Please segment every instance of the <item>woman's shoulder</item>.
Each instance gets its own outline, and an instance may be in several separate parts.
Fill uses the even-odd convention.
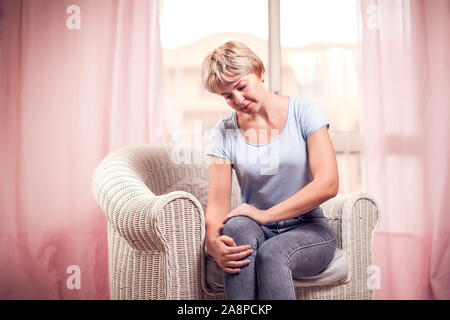
[[[329,124],[324,115],[322,111],[320,106],[313,99],[305,97],[293,97],[293,101],[295,120],[299,129],[302,133],[305,142],[309,136],[319,128],[326,126],[329,128]]]
[[[219,130],[235,129],[236,126],[235,121],[235,111],[234,111],[228,115],[220,120],[216,123],[215,128]]]
[[[225,135],[227,130],[234,129],[236,128],[234,117],[234,112],[233,112],[221,119],[214,125],[212,129],[213,133],[220,134],[224,136]]]
[[[294,109],[296,116],[299,116],[304,113],[308,113],[312,110],[310,109],[314,109],[318,108],[318,104],[312,99],[307,97],[295,96],[289,96],[291,101],[292,101],[292,105]]]
[[[289,97],[293,102],[295,107],[300,108],[305,104],[314,104],[314,102],[311,98],[300,96],[296,96],[290,95]]]

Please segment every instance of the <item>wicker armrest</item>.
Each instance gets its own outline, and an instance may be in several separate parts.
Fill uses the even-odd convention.
[[[182,191],[174,191],[156,195],[148,188],[148,176],[153,170],[149,161],[149,148],[145,146],[123,148],[107,156],[98,166],[93,175],[92,188],[96,201],[107,217],[109,225],[110,271],[112,299],[194,299],[199,297],[202,245],[205,234],[203,209],[201,204],[192,194]]]
[[[349,268],[348,278],[343,282],[348,282],[354,276],[359,281],[361,286],[365,286],[367,277],[367,269],[373,262],[373,252],[371,251],[373,239],[373,234],[379,219],[379,215],[377,203],[369,194],[362,192],[340,194],[324,203],[322,206],[325,214],[334,226],[338,234],[338,246],[346,251]]]
[[[167,291],[165,299],[199,299],[201,291],[201,271],[203,266],[205,229],[204,214],[202,207],[198,200],[192,195],[186,192],[178,191],[167,194],[153,209],[155,220],[155,227],[160,231],[166,245],[166,259],[167,273],[166,277],[167,283]]]
[[[98,204],[107,217],[111,227],[136,250],[141,251],[162,250],[164,246],[160,232],[155,224],[155,216],[152,216],[153,207],[164,200],[164,196],[158,197],[153,194],[144,183],[140,176],[139,172],[131,164],[130,158],[122,157],[115,152],[104,159],[96,169],[93,176],[92,187],[94,196]]]

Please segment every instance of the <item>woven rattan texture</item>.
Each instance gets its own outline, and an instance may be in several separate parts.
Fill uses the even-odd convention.
[[[95,170],[92,183],[93,194],[98,204],[108,219],[108,243],[111,299],[224,299],[223,292],[214,292],[208,288],[205,280],[204,245],[205,234],[204,213],[207,204],[209,185],[209,172],[207,164],[185,164],[177,162],[170,145],[139,145],[119,149],[105,157]],[[378,219],[378,208],[375,201],[367,193],[350,193],[339,195],[321,205],[326,216],[338,235],[338,247],[345,249],[349,266],[349,277],[342,283],[330,286],[302,287],[300,283],[294,282],[298,299],[373,299],[373,292],[367,284],[369,275],[368,268],[373,262],[372,246],[373,235]],[[239,188],[236,177],[233,171],[233,185],[231,208],[239,206]]]

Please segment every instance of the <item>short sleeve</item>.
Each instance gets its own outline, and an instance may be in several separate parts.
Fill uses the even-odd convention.
[[[207,156],[211,155],[216,157],[230,160],[230,157],[226,147],[225,132],[225,128],[224,123],[225,122],[221,121],[215,125],[211,132],[210,139],[206,149],[206,154]]]
[[[328,130],[330,126],[326,120],[319,106],[313,101],[309,99],[300,99],[297,117],[301,131],[302,136],[305,141],[315,132],[321,128],[327,126]]]

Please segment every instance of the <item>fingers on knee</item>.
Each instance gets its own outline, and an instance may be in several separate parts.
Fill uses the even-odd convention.
[[[260,228],[258,224],[253,220],[247,217],[243,216],[237,216],[229,219],[225,224],[223,230],[223,234],[226,235],[231,236],[237,234],[247,233],[257,229],[258,228]]]

